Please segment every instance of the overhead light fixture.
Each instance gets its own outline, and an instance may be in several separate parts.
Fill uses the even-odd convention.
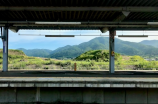
[[[147,22],[148,25],[158,25],[158,22]]]
[[[75,37],[75,35],[45,35],[45,37]]]
[[[100,29],[100,30],[102,33],[106,33],[108,30],[109,29],[105,27],[105,28]]]
[[[122,11],[123,15],[127,17],[130,13],[131,12],[126,11]]]
[[[35,24],[81,24],[81,22],[35,22]]]
[[[39,36],[52,37],[70,37],[83,36],[102,36],[107,37],[109,35],[51,35],[37,34],[19,34],[17,35],[26,36]]]
[[[15,33],[16,33],[20,30],[16,27],[9,27],[9,29]]]
[[[118,35],[118,37],[148,37],[148,35]]]

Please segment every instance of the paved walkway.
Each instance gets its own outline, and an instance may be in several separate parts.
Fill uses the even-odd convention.
[[[105,71],[79,71],[75,72],[71,71],[11,71],[9,72],[1,72],[0,75],[0,87],[104,87],[109,88],[113,87],[125,88],[158,88],[158,75],[157,71],[152,72],[150,71],[118,71],[114,74],[109,74],[109,72]]]

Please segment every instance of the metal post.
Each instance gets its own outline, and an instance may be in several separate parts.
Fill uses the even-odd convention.
[[[109,30],[109,71],[110,73],[114,73],[115,69],[114,68],[114,38],[116,34],[116,31],[114,30]]]
[[[77,70],[76,63],[74,63],[74,71],[76,71]]]
[[[39,102],[40,102],[40,87],[37,87],[36,94],[36,101]]]
[[[4,36],[3,41],[3,72],[7,72],[8,70],[8,27],[3,27],[2,30],[2,35]]]

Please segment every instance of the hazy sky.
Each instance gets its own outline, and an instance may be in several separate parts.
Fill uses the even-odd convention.
[[[44,35],[101,35],[108,36],[109,32],[103,34],[98,30],[62,30],[26,30],[21,30],[17,33],[13,33],[12,31],[9,31],[9,49],[14,49],[21,48],[32,49],[36,48],[41,49],[48,49],[53,50],[59,47],[62,47],[66,45],[77,45],[83,42],[86,42],[98,36],[77,36],[70,38],[55,38],[57,37],[52,38],[44,37]],[[158,31],[117,31],[117,35],[143,35],[157,35]],[[158,40],[158,36],[150,36],[147,38],[119,38],[119,39],[127,41],[135,42],[139,42],[143,40]],[[1,40],[0,44],[0,48],[2,48],[3,45]],[[26,36],[26,35],[30,35],[31,36]],[[115,37],[118,38],[117,36]],[[37,36],[34,36],[35,35]]]

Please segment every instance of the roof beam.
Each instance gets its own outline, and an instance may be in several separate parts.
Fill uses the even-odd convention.
[[[127,17],[122,14],[118,16],[114,19],[112,20],[115,22],[120,22],[122,21]]]
[[[158,12],[158,7],[138,7],[140,6],[134,7],[17,7],[7,6],[9,7],[5,6],[0,6],[0,11],[7,11],[5,10],[14,11],[116,11],[120,12],[124,11],[135,12]]]
[[[124,11],[120,14],[122,15],[120,15],[113,20],[115,22],[120,22],[124,20],[129,14],[131,12],[127,12]]]
[[[128,21],[124,22],[118,21],[81,21],[81,24],[88,24],[86,23],[91,24],[130,24],[128,25],[133,24],[145,24],[145,25],[149,22],[151,21],[143,21],[145,22],[141,21],[130,21],[132,22]],[[35,24],[35,22],[43,22],[41,21],[0,21],[0,24],[9,24],[7,23],[12,24],[20,24],[18,25],[23,24]],[[77,21],[60,21],[63,22],[79,22]],[[42,21],[45,22],[58,22],[56,21]],[[158,22],[158,20],[156,21],[155,19],[155,22]]]
[[[57,26],[53,27],[18,27],[18,29],[38,29],[53,30],[62,30],[60,29],[67,30],[98,30],[101,28],[97,27],[60,27]],[[124,30],[128,31],[135,30],[133,31],[137,30],[141,31],[139,30],[148,30],[157,31],[157,27],[151,27],[153,28],[145,27],[141,28],[143,27],[128,27],[130,28],[124,27],[116,27],[115,30],[120,30],[120,31]]]
[[[80,25],[68,25],[70,24],[61,25],[59,26],[58,24],[54,24],[50,25],[51,24],[47,25],[49,24],[46,25],[40,24],[41,25],[37,24],[14,24],[11,26],[17,27],[26,26],[27,27],[32,26],[30,27],[35,26],[43,27],[46,26],[54,27],[55,26],[64,27],[68,26],[69,27],[110,27],[108,28],[115,27],[143,27],[141,28],[146,27],[153,28],[154,27],[158,27],[158,25],[146,25],[148,24],[144,25],[105,25],[97,24],[99,25],[93,24],[90,25],[89,23],[88,25],[86,24],[82,25],[84,24]],[[0,26],[5,26],[5,24],[0,24]]]
[[[130,12],[123,11],[122,13],[113,20],[113,22],[120,22],[124,20],[129,14]],[[101,28],[100,30],[102,33],[106,33],[108,29],[107,27],[103,27],[105,28]]]

